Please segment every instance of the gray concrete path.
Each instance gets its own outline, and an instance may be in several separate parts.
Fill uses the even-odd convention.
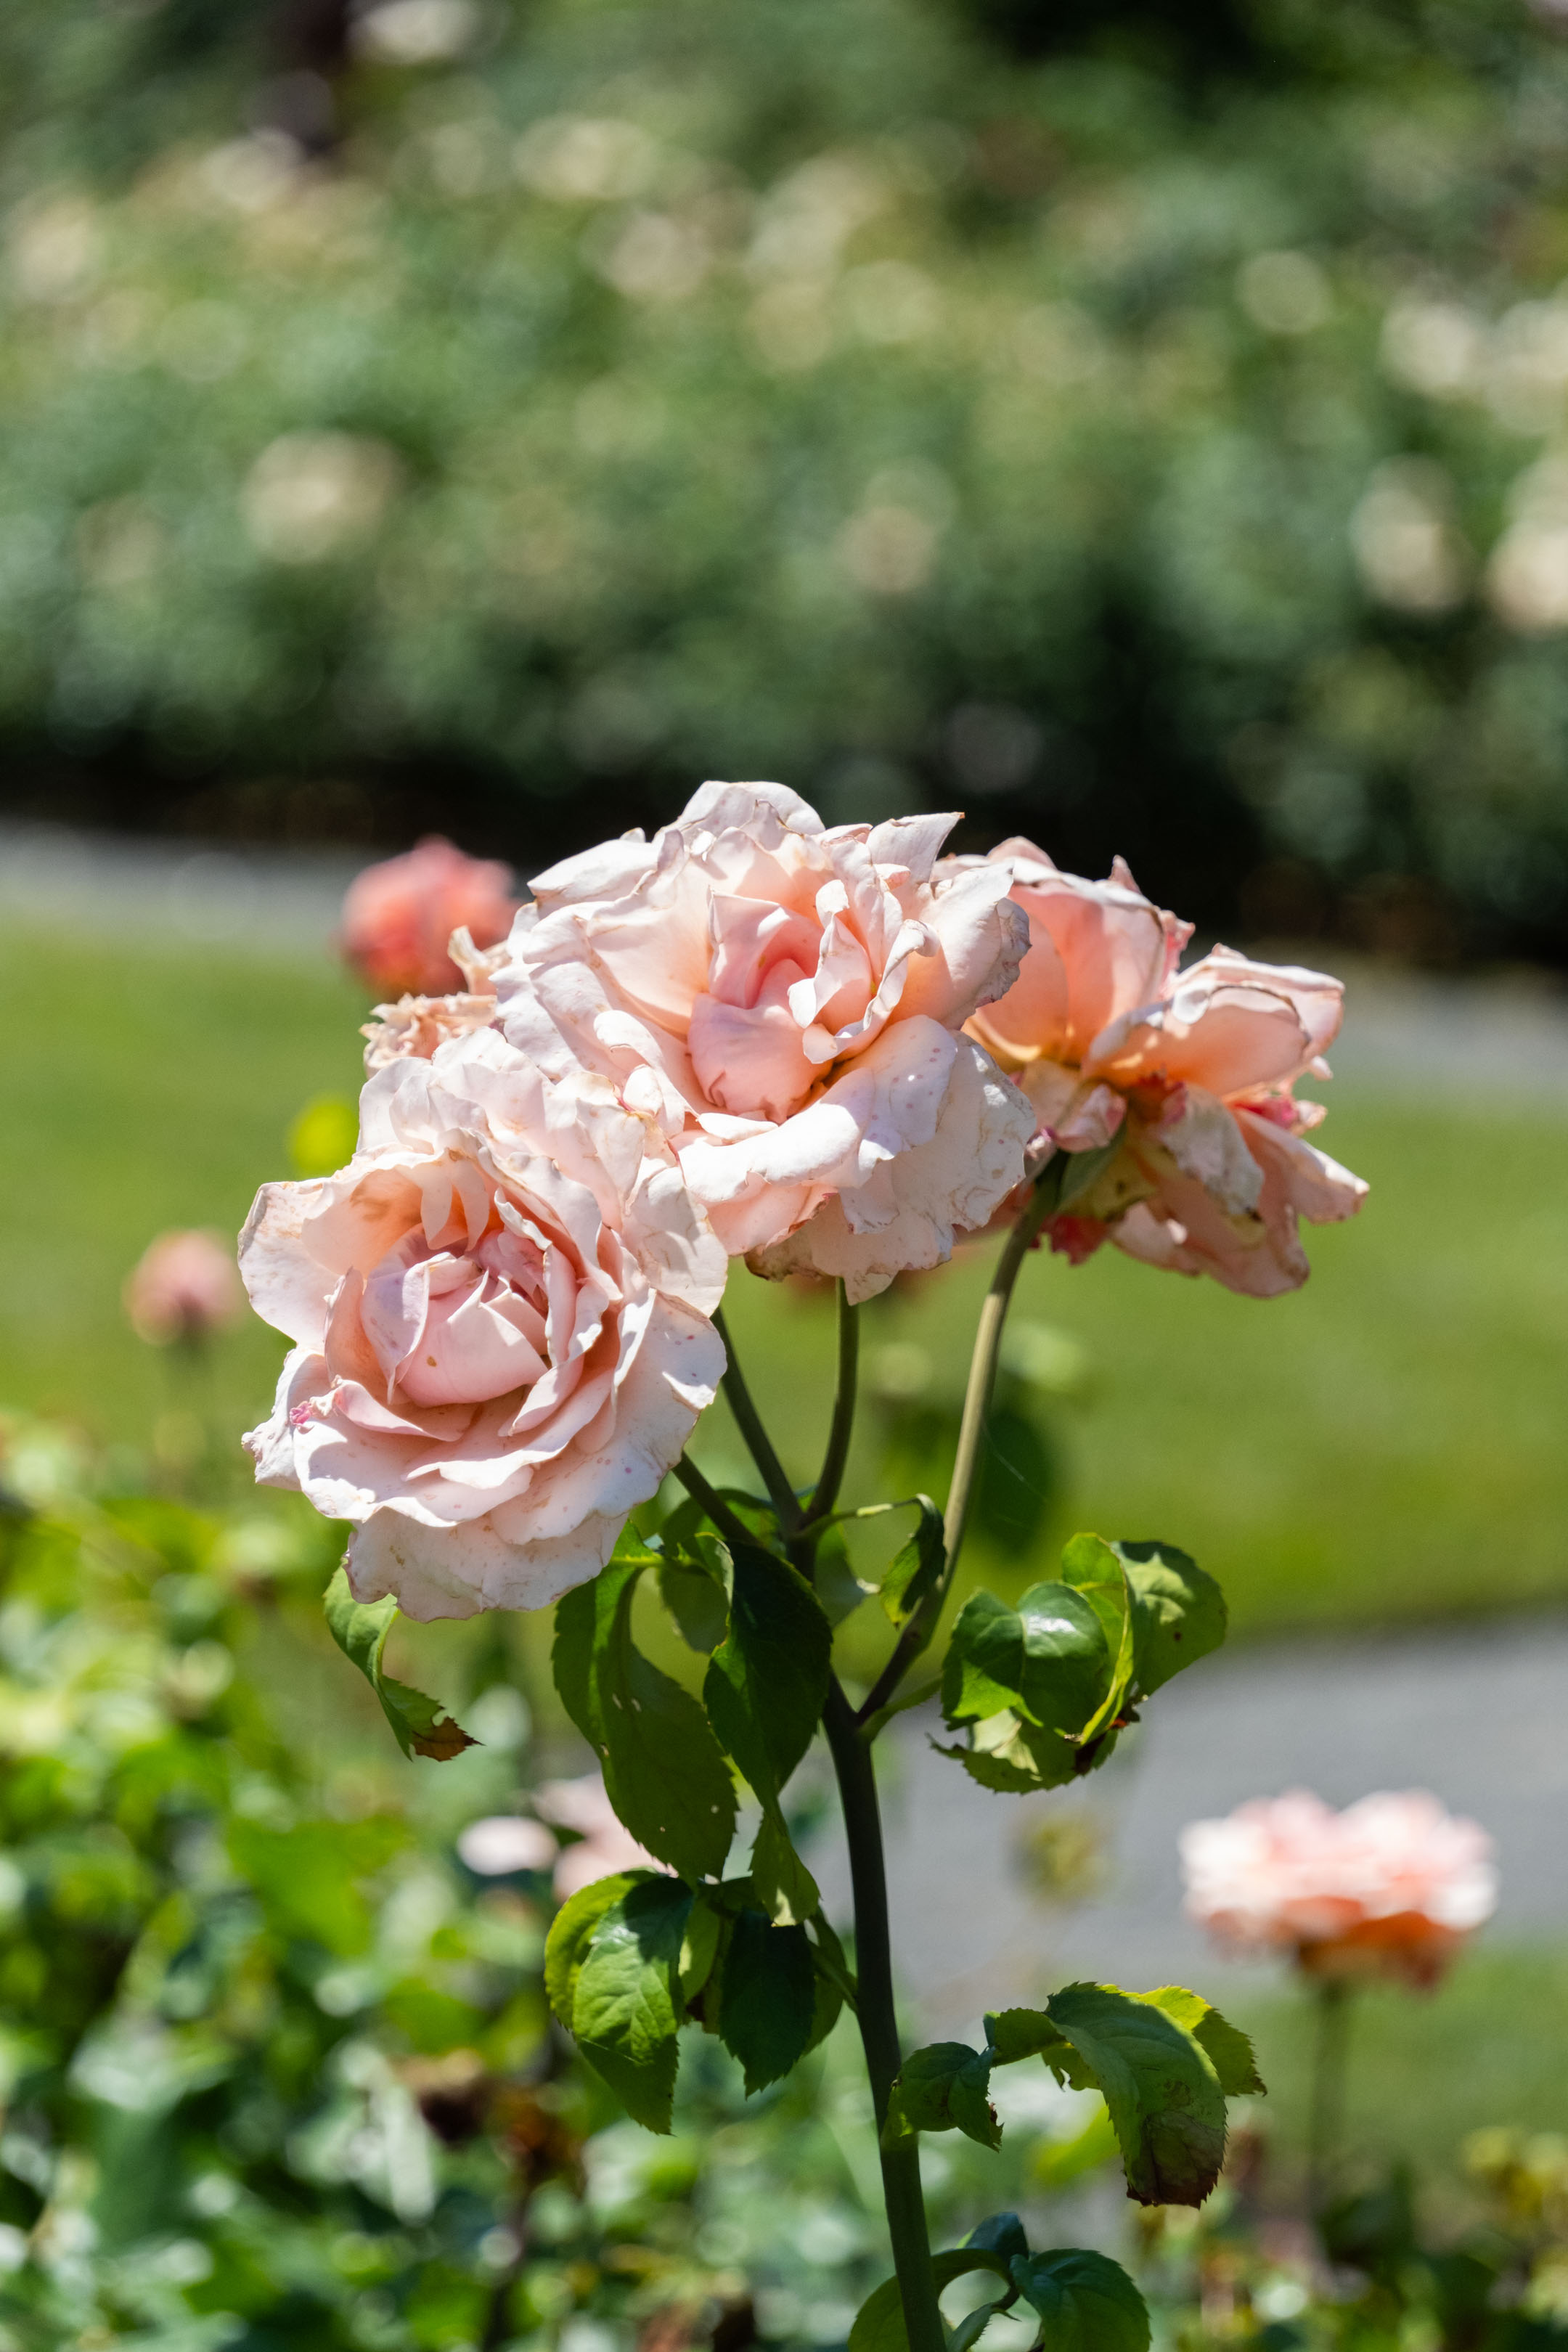
[[[1568,1617],[1475,1624],[1347,1645],[1311,1642],[1240,1650],[1204,1662],[1157,1696],[1142,1727],[1105,1769],[1071,1792],[1021,1798],[989,1794],[931,1747],[922,1718],[900,1730],[885,1797],[895,1937],[909,1990],[931,2033],[970,2034],[984,2009],[1025,1999],[1085,1974],[1142,1989],[1171,1980],[1221,1986],[1244,1973],[1216,1962],[1200,1933],[1182,1917],[1176,1836],[1186,1822],[1227,1811],[1246,1799],[1302,1786],[1340,1805],[1377,1790],[1426,1789],[1485,1825],[1496,1841],[1502,1895],[1493,1931],[1500,1937],[1559,1937],[1568,1928]],[[1104,1882],[1090,1901],[1066,1909],[1033,1893],[1020,1862],[1031,1827],[1068,1813],[1086,1816],[1098,1840]],[[844,1859],[826,1837],[813,1864],[836,1906],[848,1899]]]

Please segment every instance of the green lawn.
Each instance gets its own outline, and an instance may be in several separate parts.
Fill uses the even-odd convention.
[[[1181,1543],[1222,1579],[1240,1627],[1396,1618],[1568,1597],[1568,1448],[1562,1440],[1568,1347],[1568,1202],[1561,1170],[1568,1112],[1379,1098],[1341,1087],[1325,1139],[1374,1189],[1359,1221],[1313,1235],[1314,1279],[1296,1297],[1263,1304],[1141,1267],[1108,1250],[1081,1270],[1040,1255],[1025,1270],[1016,1313],[1078,1341],[1089,1366],[1079,1395],[1041,1404],[1061,1466],[1052,1537],[1076,1525]],[[102,1440],[141,1443],[171,1399],[171,1369],[129,1333],[119,1305],[121,1279],[150,1235],[174,1223],[237,1227],[258,1181],[285,1171],[284,1131],[307,1097],[355,1087],[361,996],[328,962],[98,939],[77,942],[13,925],[0,948],[5,1004],[0,1171],[10,1212],[0,1230],[0,1402],[68,1416]],[[806,1476],[826,1414],[832,1320],[816,1300],[735,1275],[731,1286],[735,1335],[790,1463]],[[986,1255],[976,1251],[952,1270],[867,1311],[868,1356],[924,1349],[937,1394],[956,1392]],[[258,1324],[221,1342],[200,1400],[216,1427],[238,1432],[267,1402],[281,1343]],[[1016,1583],[1051,1555],[1043,1540],[1031,1558],[976,1554],[974,1570]],[[697,1448],[717,1467],[737,1456],[728,1424],[716,1418]],[[864,1494],[876,1465],[868,1439],[854,1465]]]

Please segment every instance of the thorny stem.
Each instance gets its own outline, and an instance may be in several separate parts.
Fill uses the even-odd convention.
[[[877,2123],[886,2210],[910,2352],[944,2352],[945,2334],[937,2301],[916,2138],[895,2149],[879,2144],[891,2087],[901,2063],[894,2005],[886,1875],[872,1754],[860,1738],[847,1700],[836,1677],[831,1683],[823,1719],[837,1778],[849,1856],[854,1903],[858,2014]]]
[[[802,1516],[796,1496],[757,1412],[721,1309],[712,1318],[726,1351],[728,1365],[722,1380],[723,1391],[732,1414],[756,1465],[786,1536],[797,1529]]]
[[[830,1432],[820,1474],[809,1505],[811,1520],[817,1521],[830,1514],[837,1498],[847,1464],[856,1410],[858,1353],[858,1308],[851,1303],[841,1282],[837,1299],[837,1381]]]
[[[1323,1977],[1316,1987],[1317,2017],[1309,2137],[1308,2178],[1308,2214],[1320,2221],[1334,2186],[1342,2134],[1352,1987],[1342,1979]]]
[[[941,1580],[906,1625],[884,1669],[858,1713],[863,1727],[885,1706],[913,1662],[929,1644],[950,1591],[966,1528],[997,1366],[1002,1334],[1016,1283],[1024,1263],[1055,1202],[1055,1187],[1037,1181],[1030,1199],[1016,1221],[1000,1257],[983,1304],[972,1357],[943,1527],[945,1561]]]

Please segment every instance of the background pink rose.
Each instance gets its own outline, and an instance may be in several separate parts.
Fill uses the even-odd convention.
[[[1024,922],[1008,902],[1006,870],[984,866],[933,879],[934,858],[953,819],[933,816],[829,829],[796,794],[777,784],[710,784],[650,843],[636,834],[563,863],[535,881],[535,902],[520,915],[497,985],[507,1037],[553,1075],[583,1065],[612,1076],[626,1106],[659,1122],[727,1248],[768,1275],[807,1270],[843,1276],[852,1298],[879,1291],[898,1271],[937,1264],[950,1254],[954,1230],[982,1223],[1023,1173],[1028,1108],[961,1027],[971,1013],[1010,984],[1026,943]]]
[[[1310,1272],[1297,1223],[1341,1220],[1358,1209],[1367,1186],[1305,1139],[1324,1110],[1293,1097],[1298,1078],[1329,1074],[1321,1057],[1341,1024],[1343,986],[1328,974],[1255,962],[1221,946],[1184,973],[1175,969],[1191,928],[1143,898],[1120,859],[1105,884],[1060,874],[1033,845],[1014,839],[984,861],[1011,873],[1013,898],[1029,919],[1030,947],[1015,988],[972,1017],[970,1028],[1013,1074],[1036,1111],[1036,1155],[1056,1147],[1073,1154],[1121,1144],[1049,1228],[1054,1244],[1079,1263],[1106,1238],[1148,1263],[1189,1274],[1207,1273],[1232,1289],[1262,1297],[1298,1287]]]
[[[173,1230],[154,1239],[127,1279],[123,1293],[126,1310],[140,1338],[155,1344],[203,1339],[214,1329],[235,1319],[243,1310],[244,1296],[231,1247],[206,1229]]]
[[[1237,1953],[1289,1951],[1310,1974],[1391,1975],[1425,1986],[1435,1982],[1461,1944],[1496,1908],[1497,1886],[1490,1838],[1474,1822],[1449,1815],[1434,1797],[1421,1792],[1373,1794],[1338,1813],[1307,1792],[1293,1791],[1274,1801],[1251,1801],[1225,1819],[1194,1822],[1183,1832],[1180,1845],[1188,1913]]]
[[[461,987],[464,977],[447,947],[455,930],[464,928],[478,949],[487,949],[506,936],[516,910],[510,869],[498,862],[472,859],[440,836],[429,836],[406,854],[366,867],[352,883],[344,899],[340,937],[342,951],[369,984],[378,990],[437,994]]]
[[[246,1438],[264,1483],[300,1487],[321,1513],[353,1524],[347,1571],[362,1601],[394,1593],[412,1617],[466,1615],[489,1607],[541,1607],[603,1565],[631,1507],[653,1495],[716,1389],[725,1357],[708,1316],[722,1293],[726,1258],[669,1156],[593,1073],[549,1080],[489,1030],[441,1045],[433,1060],[397,1060],[366,1082],[358,1153],[331,1178],[262,1188],[241,1241],[241,1267],[257,1310],[294,1339],[270,1421]]]

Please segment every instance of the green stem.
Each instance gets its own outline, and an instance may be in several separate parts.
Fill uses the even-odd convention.
[[[966,1528],[997,1366],[1002,1334],[1016,1283],[1026,1256],[1056,1202],[1057,1185],[1037,1181],[1031,1198],[1016,1221],[1001,1255],[983,1304],[970,1368],[944,1522],[944,1565],[941,1580],[903,1630],[887,1664],[858,1712],[862,1727],[887,1706],[901,1679],[931,1639],[950,1591]]]
[[[1343,2128],[1352,1987],[1342,1979],[1323,1977],[1316,1987],[1317,2017],[1308,2150],[1308,2211],[1312,2220],[1320,2220],[1332,2192],[1337,2175]]]
[[[673,1474],[702,1507],[715,1528],[731,1544],[754,1545],[757,1540],[691,1461],[683,1454],[673,1466]]]
[[[799,1527],[802,1516],[796,1496],[759,1415],[743,1374],[721,1308],[712,1318],[725,1349],[728,1361],[722,1382],[724,1394],[742,1437],[763,1480],[774,1509],[786,1536]]]
[[[858,2013],[879,2141],[891,2088],[901,2063],[894,2005],[887,1888],[879,1812],[871,1752],[860,1738],[847,1697],[834,1678],[823,1718],[838,1782],[849,1856],[854,1905]],[[879,2148],[887,2216],[910,2352],[944,2352],[945,2334],[937,2301],[920,2170],[918,2138],[897,2149]]]
[[[839,1492],[847,1460],[856,1411],[858,1350],[858,1308],[850,1302],[842,1282],[838,1285],[837,1377],[832,1421],[821,1472],[810,1501],[809,1513],[813,1521],[826,1517],[832,1511]]]

